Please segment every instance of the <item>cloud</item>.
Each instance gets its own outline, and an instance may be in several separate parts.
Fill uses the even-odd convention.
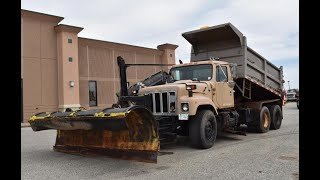
[[[145,0],[127,1],[122,0],[94,1],[69,0],[67,1],[44,1],[26,0],[22,2],[22,8],[31,9],[53,14],[57,14],[66,18],[62,23],[64,23],[86,27],[85,30],[80,33],[80,36],[91,36],[89,37],[108,40],[123,41],[127,42],[133,40],[131,39],[137,40],[141,38],[146,38],[154,36],[158,34],[168,33],[171,30],[180,26],[179,25],[187,22],[182,19],[187,19],[195,13],[201,10],[204,5],[205,5],[204,0],[189,0],[187,4],[182,0],[170,1],[172,0],[154,1]]]
[[[209,25],[220,24],[230,22],[238,28],[247,38],[248,46],[254,49],[268,59],[274,61],[291,58],[299,56],[298,36],[299,28],[299,8],[297,0],[280,0],[282,1],[274,0],[263,1],[241,0],[234,1],[227,1],[226,7],[210,10],[201,19],[196,25],[209,24]]]
[[[299,49],[299,0],[262,0],[258,1],[246,0],[191,0],[187,1],[183,0],[166,0],[160,1],[138,0],[134,1],[114,0],[110,0],[106,1],[102,0],[89,1],[79,0],[48,0],[44,1],[32,0],[21,0],[21,8],[66,17],[61,23],[84,27],[84,29],[78,36],[103,40],[130,44],[154,48],[158,45],[164,43],[171,43],[179,45],[176,51],[176,60],[182,59],[185,63],[189,61],[191,45],[180,35],[184,32],[196,29],[202,26],[206,25],[210,26],[230,22],[242,32],[247,38],[247,45],[273,63],[283,65],[288,77],[292,77],[290,81],[298,86],[299,81],[295,80],[298,69]],[[291,62],[286,68],[288,62],[291,58],[295,65],[294,67]]]
[[[299,89],[299,63],[294,63],[294,64],[286,66],[285,65],[283,70],[284,72],[284,77],[285,83],[284,85],[285,89],[289,89],[289,85],[290,83],[290,89],[297,88]],[[289,83],[287,82],[290,81]]]

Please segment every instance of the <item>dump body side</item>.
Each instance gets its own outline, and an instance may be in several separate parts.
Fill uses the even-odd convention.
[[[182,34],[183,37],[192,44],[191,55],[190,62],[206,60],[213,58],[219,58],[219,60],[237,64],[236,71],[237,78],[235,80],[240,87],[240,88],[244,89],[245,81],[250,81],[253,87],[251,92],[253,96],[248,99],[257,100],[265,100],[279,98],[281,97],[283,86],[283,74],[282,67],[278,68],[269,61],[247,46],[246,37],[237,29],[232,24],[229,23],[198,30],[187,32]],[[261,98],[262,93],[265,98]],[[239,93],[243,96],[245,93]]]

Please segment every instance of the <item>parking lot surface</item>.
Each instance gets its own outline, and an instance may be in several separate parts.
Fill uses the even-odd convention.
[[[298,179],[299,175],[299,111],[296,106],[296,102],[290,102],[283,107],[284,117],[280,130],[272,130],[267,133],[262,134],[256,133],[249,133],[245,136],[230,134],[226,134],[216,140],[215,144],[212,148],[204,150],[195,149],[190,146],[186,138],[180,138],[177,144],[161,147],[161,151],[173,152],[173,154],[162,155],[158,157],[158,164],[153,164],[120,160],[104,157],[87,157],[62,153],[53,151],[53,146],[55,142],[56,131],[52,130],[33,132],[30,127],[25,128],[21,128],[21,179],[42,179],[120,179],[216,179],[226,180],[231,179],[267,179],[282,180]]]

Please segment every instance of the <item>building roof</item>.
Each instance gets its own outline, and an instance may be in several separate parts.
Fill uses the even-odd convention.
[[[38,17],[42,18],[40,17],[45,17],[53,19],[56,21],[57,21],[57,23],[61,22],[64,18],[64,17],[57,16],[43,13],[33,11],[29,10],[21,9],[21,16],[31,16]]]
[[[78,33],[84,29],[85,28],[79,27],[63,24],[58,24],[60,22],[64,19],[64,17],[47,14],[33,11],[29,10],[21,9],[21,16],[31,16],[41,18],[50,18],[56,22],[58,25],[55,26],[55,29],[58,31],[64,30],[71,31]],[[179,46],[172,44],[166,43],[158,46],[157,49],[133,45],[120,43],[116,42],[106,41],[97,39],[93,39],[84,37],[77,37],[84,40],[99,42],[104,43],[109,43],[121,45],[129,47],[140,48],[157,51],[162,50],[165,48],[174,49],[175,49]]]
[[[66,31],[71,32],[78,33],[84,29],[81,27],[74,26],[63,24],[58,24],[60,25],[56,25],[55,28],[56,31]]]
[[[158,51],[161,49],[158,49],[146,47],[134,45],[121,43],[109,41],[102,40],[96,39],[92,39],[84,37],[79,37],[77,38],[82,39],[84,40],[98,42],[105,43],[109,43],[114,44],[121,45],[129,47],[137,48],[141,48],[151,50]],[[175,46],[177,45],[172,45]]]

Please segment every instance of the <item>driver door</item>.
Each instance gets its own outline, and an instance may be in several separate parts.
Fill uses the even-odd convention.
[[[216,65],[216,102],[218,103],[219,107],[220,108],[224,108],[233,107],[234,105],[234,91],[232,85],[230,88],[229,83],[229,81],[232,81],[232,77],[230,77],[230,71],[228,66],[226,65]]]

